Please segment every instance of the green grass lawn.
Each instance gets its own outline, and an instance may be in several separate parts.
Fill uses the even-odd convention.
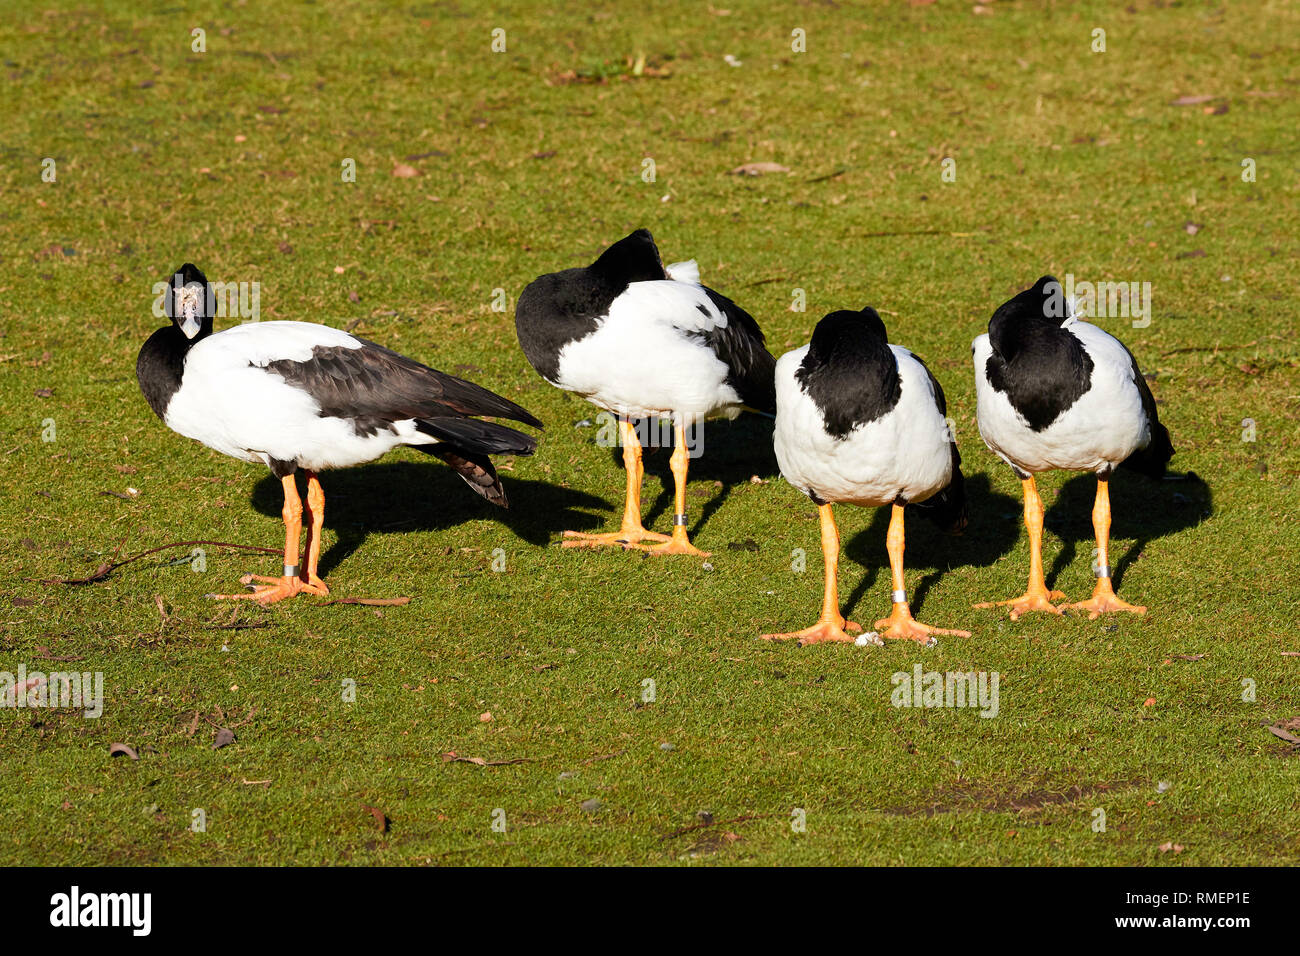
[[[105,712],[0,710],[0,863],[741,864],[1297,864],[1300,751],[1262,726],[1300,714],[1297,272],[1297,60],[1283,38],[1300,34],[1300,8],[1282,3],[987,4],[586,4],[334,3],[91,7],[57,0],[4,15],[0,43],[6,87],[0,165],[0,669],[102,671]],[[932,648],[769,645],[756,635],[811,624],[822,595],[815,508],[778,476],[764,419],[712,425],[690,479],[691,534],[711,560],[561,550],[558,532],[614,527],[624,474],[584,421],[597,410],[543,383],[516,347],[512,303],[537,274],[581,264],[639,225],[652,229],[667,260],[698,258],[703,280],[753,313],[776,354],[804,343],[825,311],[872,304],[945,386],[971,490],[971,527],[957,540],[909,523],[908,580],[922,621],[975,632]],[[267,609],[205,600],[279,564],[277,557],[210,547],[202,574],[167,551],[83,587],[47,583],[168,542],[203,539],[276,548],[282,539],[275,479],[169,432],[149,411],[134,380],[135,353],[153,328],[153,285],[189,259],[216,281],[260,283],[261,316],[354,327],[358,333],[518,400],[548,425],[537,456],[500,462],[512,509],[492,509],[440,463],[410,451],[326,477],[325,573],[337,597],[412,598],[406,607],[343,606],[305,597]],[[1043,273],[1152,284],[1152,323],[1098,319],[1126,341],[1148,374],[1189,482],[1116,478],[1113,550],[1121,598],[1151,607],[1146,618],[1019,620],[971,604],[1021,593],[1029,559],[1016,479],[979,441],[969,346],[997,305]],[[1090,592],[1090,476],[1046,475],[1048,578],[1077,601]],[[857,620],[887,613],[886,514],[843,507],[841,593]],[[892,707],[891,674],[925,670],[998,672],[1000,712]],[[666,451],[647,455],[646,524],[667,531],[672,507]],[[727,174],[750,161],[789,168],[755,177]],[[238,740],[213,750],[221,725]]]

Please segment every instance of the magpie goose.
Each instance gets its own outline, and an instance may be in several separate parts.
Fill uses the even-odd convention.
[[[1098,482],[1092,518],[1097,544],[1096,583],[1092,599],[1064,606],[1088,612],[1091,620],[1106,612],[1125,611],[1144,614],[1147,608],[1126,604],[1115,595],[1110,577],[1108,546],[1110,515],[1108,481],[1117,466],[1159,478],[1174,452],[1167,429],[1159,422],[1154,397],[1131,352],[1108,332],[1073,315],[1057,281],[1049,274],[999,307],[990,320],[987,334],[975,338],[972,348],[976,382],[978,426],[987,447],[1009,464],[1023,485],[1025,519],[1031,550],[1027,593],[1012,600],[976,605],[983,608],[1010,604],[1012,620],[1031,610],[1060,614],[1063,608],[1051,603],[1066,596],[1046,588],[1041,555],[1043,505],[1035,484],[1035,473],[1056,469],[1095,472]]]
[[[712,417],[735,418],[744,408],[774,414],[774,360],[765,347],[763,334],[754,319],[733,301],[702,285],[694,260],[665,266],[650,232],[641,228],[609,247],[592,265],[541,276],[524,288],[516,307],[516,330],[522,350],[535,369],[551,384],[576,393],[618,417],[626,477],[625,509],[620,531],[602,534],[564,533],[566,547],[617,545],[662,554],[691,554],[707,557],[687,540],[685,499],[689,454],[684,430]],[[670,462],[675,484],[675,514],[671,537],[644,529],[640,516],[641,444],[633,420],[666,417],[674,420],[675,446]]]
[[[170,429],[232,457],[269,466],[283,486],[286,537],[283,576],[275,578],[245,575],[240,583],[261,582],[248,594],[212,596],[221,598],[250,597],[266,605],[302,592],[324,596],[329,590],[317,574],[325,500],[317,471],[368,462],[403,444],[444,459],[478,494],[504,508],[508,501],[488,454],[532,454],[536,439],[498,424],[476,420],[475,415],[498,416],[541,428],[541,423],[520,406],[477,385],[434,370],[379,345],[323,325],[289,321],[244,324],[213,334],[214,294],[202,272],[188,262],[173,275],[164,303],[172,323],[152,334],[139,352],[136,375],[148,404]],[[301,467],[307,475],[307,539],[304,565],[300,571],[298,545],[304,514],[294,474]]]
[[[888,343],[885,326],[874,309],[835,311],[819,320],[809,344],[782,355],[775,371],[777,403],[774,448],[783,476],[819,507],[825,573],[824,600],[819,622],[799,632],[762,635],[768,639],[797,639],[800,644],[855,640],[847,631],[863,629],[841,615],[837,595],[838,533],[832,513],[832,502],[892,507],[887,543],[892,579],[892,612],[874,625],[881,636],[932,643],[937,635],[971,636],[967,631],[937,629],[916,621],[911,614],[904,583],[904,507],[912,503],[948,533],[959,533],[966,523],[966,499],[957,446],[949,428],[944,391],[922,361],[905,348]]]

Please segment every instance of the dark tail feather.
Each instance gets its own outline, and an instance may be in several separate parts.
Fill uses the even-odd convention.
[[[438,381],[441,401],[467,416],[482,415],[506,418],[539,428],[543,427],[542,423],[533,415],[516,403],[475,383],[435,370],[429,369]]]
[[[416,428],[422,433],[449,443],[466,452],[482,455],[497,454],[513,454],[530,455],[536,450],[536,439],[518,431],[496,423],[469,418],[428,418],[417,421]]]
[[[1165,473],[1167,464],[1175,452],[1167,428],[1157,421],[1152,423],[1152,433],[1151,440],[1145,448],[1136,451],[1120,464],[1121,468],[1137,472],[1151,478],[1160,479]]]
[[[434,445],[424,446],[414,446],[417,450],[440,458],[456,471],[471,489],[491,503],[505,508],[509,506],[507,495],[491,461],[486,455],[467,451],[448,443],[439,443]]]
[[[964,477],[960,469],[960,457],[955,442],[952,447],[952,476],[948,485],[939,492],[922,502],[917,503],[914,507],[944,532],[950,534],[960,534],[966,528],[968,517]]]

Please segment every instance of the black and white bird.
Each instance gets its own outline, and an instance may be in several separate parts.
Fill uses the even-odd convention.
[[[1111,582],[1108,550],[1110,519],[1108,481],[1117,467],[1159,478],[1174,452],[1167,429],[1159,422],[1154,397],[1133,355],[1120,341],[1102,329],[1075,316],[1056,279],[1048,275],[1000,306],[991,317],[988,334],[977,337],[972,344],[980,435],[991,450],[1010,465],[1024,487],[1024,517],[1031,549],[1028,589],[1021,597],[976,606],[1010,605],[1012,620],[1031,610],[1061,614],[1064,594],[1046,588],[1041,555],[1043,505],[1035,484],[1035,474],[1054,469],[1095,472],[1098,482],[1092,518],[1097,543],[1096,584],[1092,599],[1064,606],[1087,611],[1091,620],[1106,612],[1127,611],[1143,615],[1147,609],[1117,599]]]
[[[477,385],[443,373],[366,340],[323,325],[289,321],[248,323],[213,334],[214,294],[203,273],[188,262],[173,275],[163,302],[172,323],[150,335],[137,357],[137,378],[148,404],[169,428],[234,458],[267,465],[283,484],[286,539],[282,577],[245,576],[240,583],[262,582],[249,593],[214,597],[249,597],[267,604],[304,592],[323,595],[329,591],[317,573],[325,500],[317,475],[320,470],[366,463],[403,444],[444,459],[480,495],[503,508],[508,502],[489,454],[532,454],[537,444],[532,436],[470,416],[496,416],[538,427],[542,424],[520,406]],[[298,546],[304,511],[294,476],[298,468],[307,472],[307,557],[300,569]]]
[[[689,543],[686,527],[685,497],[689,454],[684,430],[712,417],[735,418],[744,408],[774,414],[773,360],[757,322],[736,303],[701,284],[694,260],[665,266],[650,232],[641,228],[609,247],[592,265],[541,276],[526,287],[516,305],[516,327],[520,345],[533,367],[551,384],[577,394],[618,417],[627,479],[624,514],[620,531],[603,534],[565,533],[565,546],[617,545],[657,553],[708,556]],[[673,418],[676,441],[671,463],[675,484],[675,515],[671,537],[644,529],[640,516],[641,446],[634,420]]]
[[[802,644],[856,639],[847,632],[863,629],[843,616],[838,604],[837,573],[839,540],[831,503],[892,508],[887,543],[892,579],[892,613],[874,625],[880,637],[909,639],[928,644],[939,635],[971,636],[967,631],[934,629],[912,618],[904,583],[904,507],[914,504],[945,531],[958,534],[966,524],[965,487],[955,438],[949,425],[944,391],[923,362],[904,347],[889,344],[885,327],[874,308],[860,311],[835,311],[819,320],[809,344],[782,355],[776,366],[777,413],[773,444],[783,476],[819,507],[825,573],[824,602],[818,623],[798,632],[762,635],[768,639],[796,639]]]

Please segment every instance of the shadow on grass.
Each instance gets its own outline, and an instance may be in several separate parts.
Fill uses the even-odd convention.
[[[337,539],[321,557],[320,572],[323,578],[360,547],[371,534],[445,530],[469,520],[488,518],[504,525],[530,543],[544,547],[553,535],[567,528],[585,530],[604,523],[604,519],[576,509],[610,510],[610,504],[597,497],[546,482],[514,478],[508,471],[500,476],[511,506],[505,509],[492,505],[471,491],[454,471],[439,462],[391,462],[325,472],[321,479],[326,499],[325,526],[336,533]],[[279,518],[283,503],[280,482],[269,473],[253,489],[250,502],[259,513]],[[305,495],[304,481],[299,480],[299,491]]]
[[[1191,471],[1172,480],[1154,480],[1118,469],[1110,480],[1111,526],[1112,545],[1110,559],[1113,585],[1118,591],[1125,573],[1151,541],[1195,526],[1213,513],[1212,493],[1207,483]],[[1050,589],[1056,578],[1082,554],[1091,562],[1096,543],[1091,518],[1097,483],[1093,474],[1080,474],[1070,479],[1061,487],[1055,500],[1045,512],[1044,527],[1062,540],[1062,546],[1045,575]],[[1134,538],[1134,543],[1121,555],[1113,545],[1115,539]]]
[[[1009,512],[1021,513],[1021,503],[1009,496],[993,490],[988,474],[966,475],[969,522],[962,535],[949,535],[942,532],[918,511],[911,508],[906,510],[904,571],[920,568],[929,570],[909,593],[911,610],[919,616],[926,595],[948,569],[960,566],[989,567],[1014,547],[1022,526],[1003,517]],[[888,580],[889,568],[886,541],[891,508],[877,508],[868,527],[852,537],[844,548],[844,556],[867,570],[843,603],[843,614],[849,616],[881,574]],[[879,615],[866,614],[873,619],[888,614],[888,600],[882,600]],[[847,505],[836,509],[842,514]]]
[[[703,502],[699,515],[688,533],[693,539],[726,501],[734,485],[748,483],[754,475],[767,479],[780,476],[772,442],[773,420],[760,415],[746,413],[734,420],[708,421],[703,428],[702,455],[690,460],[688,468],[688,514]],[[665,447],[645,447],[642,452],[645,477],[657,477],[662,485],[661,491],[643,512],[643,524],[650,529],[654,521],[671,513],[674,496],[674,481],[670,467],[671,446]],[[625,479],[622,466],[622,448],[611,448],[611,458],[618,476],[611,479],[621,492]],[[710,489],[707,499],[696,494],[706,482],[722,482],[722,489]]]

